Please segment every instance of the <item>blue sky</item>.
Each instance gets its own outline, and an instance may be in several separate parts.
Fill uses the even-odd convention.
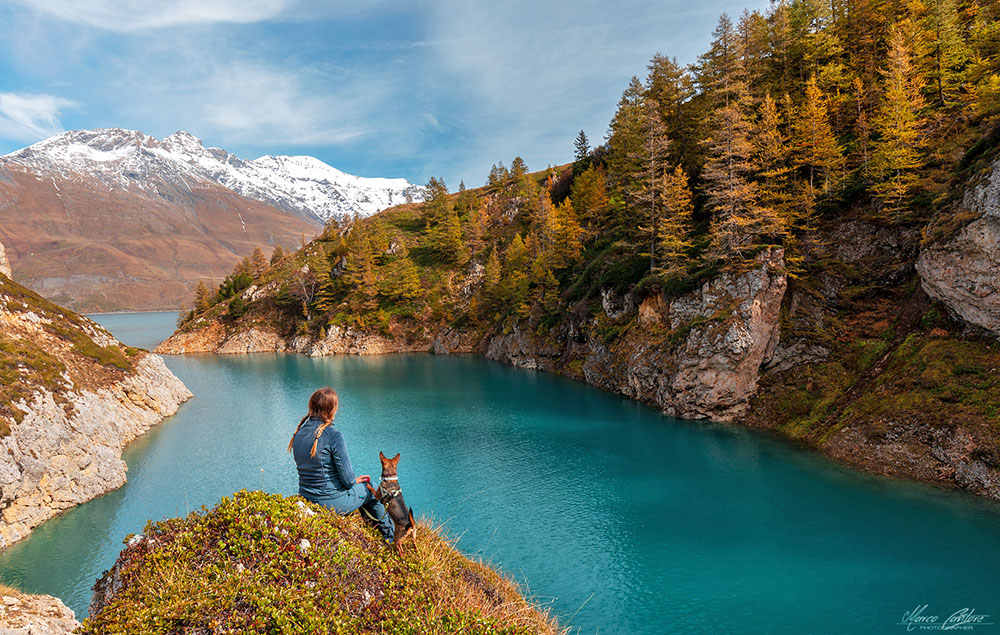
[[[521,155],[533,170],[571,160],[575,135],[582,128],[594,142],[601,142],[621,92],[633,74],[643,76],[648,60],[658,51],[690,63],[705,48],[721,11],[737,17],[744,8],[764,8],[768,1],[513,0],[489,3],[472,0],[0,0],[0,154],[7,153],[67,128],[131,127],[159,137],[181,129],[246,158],[269,154],[311,154],[346,172],[367,176],[404,177],[418,184],[441,175],[453,190],[463,178],[470,187],[483,184],[491,164]]]

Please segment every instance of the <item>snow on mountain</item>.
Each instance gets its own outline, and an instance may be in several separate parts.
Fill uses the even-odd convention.
[[[303,216],[325,220],[357,214],[365,216],[408,200],[423,201],[424,189],[403,179],[367,178],[347,174],[310,156],[264,156],[254,160],[242,159],[220,148],[205,148],[199,139],[188,133],[179,131],[160,140],[138,131],[112,128],[107,129],[67,131],[0,158],[0,162],[16,163],[42,176],[58,176],[63,179],[94,178],[110,189],[141,190],[151,195],[168,196],[167,192],[175,189],[188,190],[199,181],[219,184],[239,194]]]

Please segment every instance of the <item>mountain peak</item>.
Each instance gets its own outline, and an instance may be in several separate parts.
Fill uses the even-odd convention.
[[[402,179],[368,178],[347,174],[312,156],[264,156],[252,161],[242,159],[222,149],[205,147],[199,138],[185,131],[177,131],[159,140],[140,131],[117,128],[67,131],[0,158],[0,163],[6,161],[18,164],[40,176],[59,175],[62,179],[95,177],[107,187],[144,191],[153,196],[164,196],[161,186],[168,183],[185,192],[198,181],[221,185],[241,195],[308,218],[324,220],[357,214],[367,216],[408,199],[423,200],[423,189]]]

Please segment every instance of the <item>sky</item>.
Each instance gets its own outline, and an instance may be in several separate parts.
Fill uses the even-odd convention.
[[[137,129],[159,138],[181,129],[247,159],[267,154],[308,154],[351,174],[405,178],[420,185],[437,175],[454,190],[462,179],[470,187],[484,184],[491,164],[521,156],[533,171],[572,160],[574,139],[582,128],[594,144],[602,142],[619,97],[633,74],[644,77],[648,60],[658,52],[690,64],[706,49],[719,15],[768,6],[768,1],[684,0],[509,0],[502,2],[451,0],[0,0],[0,154],[5,154],[67,129],[112,127]]]

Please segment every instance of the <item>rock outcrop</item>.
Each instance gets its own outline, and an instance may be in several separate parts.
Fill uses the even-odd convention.
[[[1000,161],[996,161],[978,185],[968,189],[959,208],[966,214],[978,215],[977,219],[966,225],[954,236],[945,241],[928,244],[922,249],[916,264],[923,288],[928,295],[943,302],[953,314],[970,324],[1000,336]]]
[[[82,625],[76,619],[74,612],[59,599],[51,596],[23,594],[12,589],[5,589],[0,595],[0,635],[67,635],[76,631]]]
[[[0,419],[0,549],[28,535],[32,528],[62,511],[122,486],[127,468],[121,457],[122,447],[174,412],[192,394],[167,368],[160,357],[123,345],[96,323],[50,303],[16,283],[0,277]]]
[[[8,278],[12,278],[12,272],[8,258],[6,254],[6,251],[2,243],[0,243],[0,273],[8,277]]]
[[[787,282],[780,248],[763,253],[756,268],[741,274],[727,273],[704,284],[699,290],[666,303],[659,294],[646,299],[636,310],[631,299],[615,300],[607,291],[602,296],[607,319],[626,321],[632,325],[609,345],[602,340],[597,317],[591,325],[571,323],[559,339],[545,338],[518,328],[489,340],[485,353],[490,358],[525,368],[578,373],[587,383],[655,405],[670,415],[693,419],[734,420],[746,410],[749,399],[756,390],[761,366],[770,359],[778,342],[780,309]]]

